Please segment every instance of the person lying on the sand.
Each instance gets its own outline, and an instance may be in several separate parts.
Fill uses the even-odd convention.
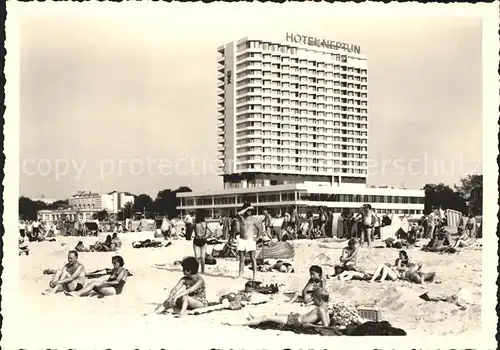
[[[277,263],[272,264],[267,261],[266,261],[262,264],[258,266],[257,270],[260,272],[269,272],[274,270],[277,271],[284,273],[291,273],[295,272],[295,271],[291,263],[285,262],[281,261],[283,260],[279,260],[275,262]]]
[[[91,282],[78,292],[67,292],[66,295],[75,297],[92,296],[96,295],[105,296],[118,295],[122,293],[128,274],[128,270],[124,268],[124,259],[120,256],[114,256],[111,261],[112,261],[113,268],[109,277],[107,281],[100,282],[98,281],[93,281]]]
[[[297,292],[289,301],[289,303],[293,303],[301,297],[304,304],[307,305],[313,302],[312,294],[317,290],[326,287],[326,281],[323,276],[323,271],[321,267],[316,265],[313,265],[309,268],[310,278],[303,289],[301,295]]]
[[[323,327],[328,327],[330,323],[330,318],[328,312],[329,293],[324,289],[318,289],[313,292],[312,298],[315,308],[305,314],[301,315],[293,312],[288,315],[265,316],[257,318],[252,317],[248,322],[240,323],[226,323],[224,324],[235,326],[247,326],[258,325],[265,322],[272,322],[284,325],[299,326],[316,326],[320,323]]]
[[[171,291],[168,298],[154,310],[154,313],[159,313],[164,312],[171,308],[181,316],[185,315],[187,310],[192,310],[208,306],[208,302],[206,298],[206,287],[204,279],[198,274],[199,268],[199,263],[195,257],[186,257],[181,263],[184,275]],[[184,291],[181,287],[185,287]]]
[[[69,292],[78,291],[82,289],[85,282],[85,269],[83,265],[78,262],[78,252],[74,250],[69,251],[67,259],[68,263],[64,265],[62,269],[57,271],[56,272],[53,277],[49,284],[50,288],[43,292],[44,295],[53,294],[62,291]]]
[[[406,280],[414,283],[421,284],[424,282],[433,282],[436,276],[436,272],[425,273],[421,271],[423,265],[420,263],[408,263],[408,265],[403,267],[391,266],[387,264],[383,264],[378,266],[373,275],[370,282],[374,282],[380,275],[380,281],[390,280],[391,281],[396,281],[397,279]]]
[[[343,271],[338,274],[335,275],[336,278],[341,281],[357,280],[366,281],[370,280],[373,276],[373,275],[362,271],[356,270],[358,271]]]
[[[82,241],[79,241],[75,247],[75,250],[78,252],[90,252],[90,249],[86,247],[85,246]]]

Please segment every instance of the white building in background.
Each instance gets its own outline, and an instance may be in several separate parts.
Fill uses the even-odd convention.
[[[98,212],[98,210],[92,209],[81,209],[77,210],[73,209],[58,209],[56,210],[41,210],[37,212],[37,220],[45,222],[54,222],[62,220],[77,221],[81,221],[92,220],[94,215]]]
[[[218,130],[219,157],[224,175],[224,188],[234,188],[276,185],[292,183],[318,183],[328,185],[351,184],[366,184],[368,148],[368,74],[367,57],[361,54],[358,46],[343,44],[286,32],[280,40],[268,40],[261,38],[248,37],[218,48]]]
[[[113,213],[115,214],[119,211],[128,203],[134,203],[134,197],[132,194],[124,192],[118,192],[114,191],[107,194],[101,196],[102,208],[107,210],[109,213]]]
[[[115,214],[124,207],[126,203],[134,203],[134,197],[130,193],[114,191],[106,194],[102,194],[90,192],[81,191],[69,198],[69,206],[73,209],[77,210],[88,209],[92,209],[98,211],[105,210],[109,213]]]
[[[31,198],[32,201],[37,202],[37,201],[44,202],[46,204],[51,204],[57,201],[57,199],[49,198],[47,198],[43,195],[39,196],[41,197],[35,198]]]
[[[217,110],[217,139],[220,165],[223,175],[224,190],[177,194],[178,209],[183,213],[200,208],[208,209],[212,215],[218,213],[234,214],[244,201],[249,201],[256,205],[258,210],[265,208],[276,214],[295,207],[303,214],[311,208],[326,206],[338,213],[344,208],[358,208],[365,203],[370,203],[378,212],[421,215],[424,208],[424,190],[367,187],[369,106],[368,101],[368,60],[359,46],[293,33],[284,33],[283,38],[273,39],[249,37],[218,47],[217,70],[218,105]]]

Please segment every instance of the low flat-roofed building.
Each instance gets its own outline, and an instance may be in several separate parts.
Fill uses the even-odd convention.
[[[301,215],[310,211],[314,211],[321,206],[329,208],[335,213],[339,213],[345,208],[357,209],[366,203],[370,204],[378,213],[385,214],[423,215],[425,194],[424,190],[417,190],[390,188],[376,188],[360,186],[322,186],[311,184],[287,184],[285,185],[225,189],[205,192],[190,192],[177,194],[177,208],[183,215],[197,209],[206,209],[210,215],[214,216],[218,214],[229,215],[234,215],[244,202],[248,201],[256,207],[257,214],[266,208],[271,215],[283,214],[290,211],[296,207]]]
[[[92,220],[94,214],[99,211],[95,209],[77,209],[79,210],[71,209],[56,209],[54,210],[41,210],[37,212],[37,219],[40,221],[46,221],[50,222],[62,220],[79,221]]]

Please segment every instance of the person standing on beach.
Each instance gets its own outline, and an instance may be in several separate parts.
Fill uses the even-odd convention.
[[[186,240],[191,240],[192,235],[194,228],[194,213],[189,213],[185,216],[184,223],[185,221],[186,231],[185,236]]]
[[[256,224],[258,219],[253,214],[255,210],[251,204],[246,202],[238,213],[238,217],[240,225],[240,236],[237,245],[237,250],[239,254],[239,278],[243,277],[243,275],[245,264],[245,254],[249,252],[252,263],[253,275],[253,280],[255,280],[257,268],[256,257],[256,240],[258,239],[260,232],[259,225]]]
[[[199,263],[201,270],[202,275],[205,271],[205,258],[206,254],[207,242],[208,233],[212,234],[211,230],[208,227],[206,220],[206,210],[197,210],[195,218],[194,231],[193,248],[195,257]]]
[[[264,218],[263,223],[265,234],[269,236],[271,239],[272,231],[272,218],[268,211],[266,210],[263,211]]]
[[[61,291],[70,292],[82,290],[85,283],[85,269],[83,265],[78,261],[78,252],[74,250],[70,250],[68,254],[68,263],[64,265],[62,269],[57,271],[52,279],[49,284],[51,287],[41,294],[47,295],[56,293]]]
[[[375,223],[377,219],[374,213],[370,204],[366,204],[363,206],[362,217],[362,221],[361,242],[361,246],[363,245],[365,237],[366,237],[368,248],[370,247]]]
[[[300,220],[297,207],[294,207],[291,217],[291,224],[293,228],[294,236],[297,237],[299,228],[299,222]]]

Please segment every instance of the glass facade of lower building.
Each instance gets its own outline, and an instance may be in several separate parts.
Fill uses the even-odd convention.
[[[290,190],[253,192],[250,188],[247,192],[240,193],[216,194],[212,195],[208,193],[200,195],[184,193],[177,200],[177,206],[182,215],[197,209],[207,209],[210,216],[225,215],[234,215],[243,202],[251,202],[256,208],[258,214],[265,209],[273,215],[283,214],[297,208],[300,214],[305,214],[309,211],[315,212],[321,206],[327,207],[335,213],[339,213],[345,208],[355,209],[366,203],[371,204],[378,213],[413,215],[422,215],[424,208],[424,191],[408,191],[409,195],[391,194],[389,190],[379,192],[388,192],[388,195],[322,193],[304,190]]]

